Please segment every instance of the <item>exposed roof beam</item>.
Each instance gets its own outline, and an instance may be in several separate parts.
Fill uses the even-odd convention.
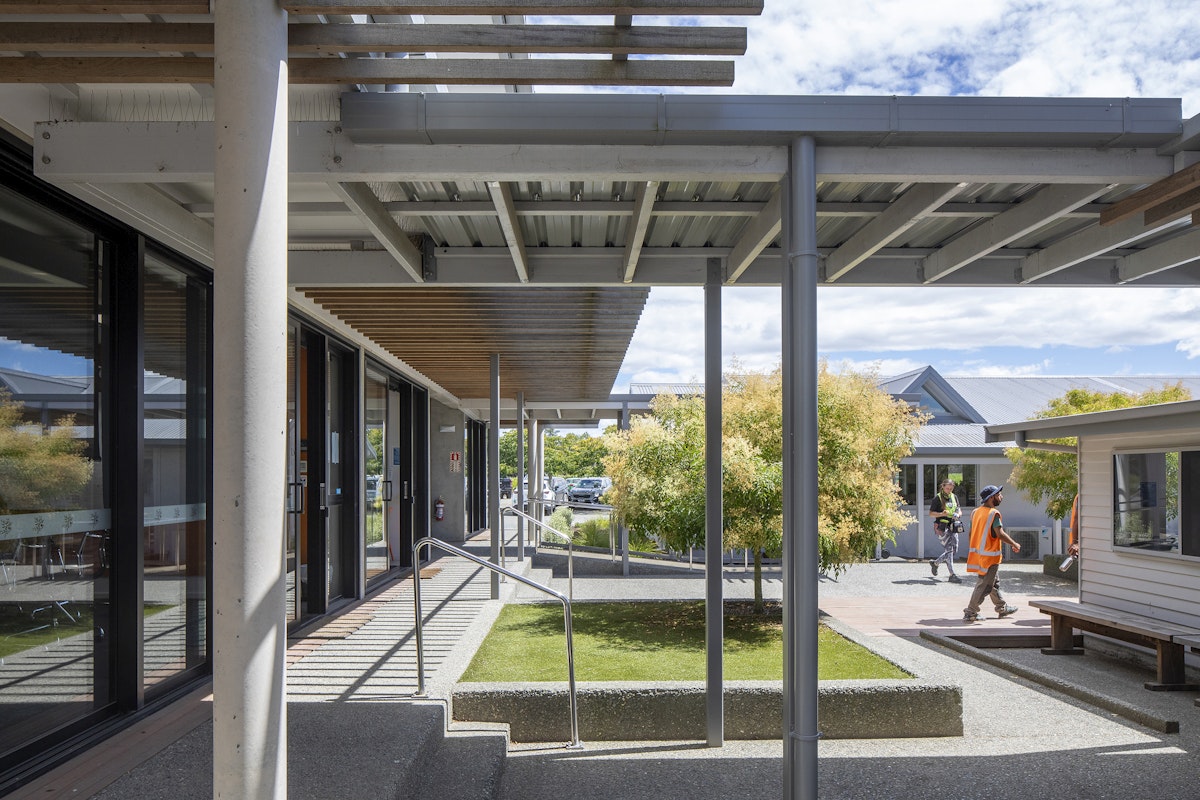
[[[887,210],[861,228],[836,250],[825,262],[825,279],[829,282],[836,281],[856,266],[899,236],[960,190],[966,184],[960,183],[921,183],[915,185],[893,202]]]
[[[539,53],[592,54],[744,55],[748,43],[745,28],[686,26],[643,26],[624,29],[607,26],[556,25],[499,25],[375,23],[370,25],[350,24],[294,24],[288,26],[289,52],[328,55],[369,52]]]
[[[154,187],[140,185],[116,184],[73,183],[62,186],[66,191],[95,207],[128,224],[144,234],[209,267],[215,264],[214,229],[212,223],[188,213]]]
[[[529,283],[529,268],[524,239],[514,206],[510,188],[507,183],[498,181],[488,181],[487,187],[493,201],[497,215],[509,249],[517,275],[521,283]]]
[[[732,86],[734,78],[733,61],[636,60],[623,62],[563,59],[518,59],[290,58],[288,72],[290,84],[315,85],[421,83],[456,85],[569,85]],[[180,83],[212,84],[215,71],[211,57],[150,57],[16,57],[0,58],[0,83],[76,83],[93,84]]]
[[[632,281],[635,273],[639,256],[644,243],[645,235],[655,206],[658,181],[639,182],[635,195],[633,218],[628,228],[623,257],[622,281],[628,283]]]
[[[1188,216],[1200,209],[1200,184],[1197,187],[1182,193],[1169,200],[1161,202],[1147,209],[1143,215],[1143,223],[1148,226],[1181,219]]]
[[[634,216],[634,201],[615,200],[513,201],[517,217],[551,217]],[[751,218],[761,212],[767,203],[752,201],[702,201],[656,201],[650,216],[654,218],[706,217]],[[431,201],[388,201],[383,204],[393,217],[453,216],[458,217],[494,217],[495,205],[488,201],[466,201],[435,200]],[[930,212],[929,217],[962,218],[986,218],[1011,209],[1013,203],[990,203],[950,202],[942,205]],[[816,204],[818,218],[873,217],[887,209],[887,202],[853,202],[821,201]],[[297,201],[288,203],[289,215],[321,215],[345,212],[345,204],[319,201]],[[1093,220],[1101,213],[1105,204],[1091,203],[1080,207],[1063,216]],[[203,219],[213,216],[213,203],[184,203],[184,208]]]
[[[1200,161],[1147,186],[1111,206],[1102,213],[1100,220],[1100,225],[1111,225],[1148,210],[1157,205],[1195,188],[1200,185]]]
[[[279,5],[290,14],[419,14],[442,15],[587,15],[615,16],[628,15],[757,15],[762,13],[763,0],[626,0],[622,2],[605,2],[601,0],[549,0],[517,2],[512,0],[396,0],[389,2],[378,0],[326,0],[322,2],[294,2],[285,0]]]
[[[1018,282],[1022,284],[1033,283],[1070,267],[1112,250],[1130,245],[1139,240],[1160,232],[1169,225],[1146,227],[1138,218],[1130,218],[1111,226],[1089,226],[1025,257],[1018,269]]]
[[[646,26],[618,29],[609,26],[541,25],[413,24],[408,23],[338,24],[296,23],[288,26],[289,52],[333,57],[341,53],[397,52],[623,54],[670,55],[744,55],[747,38],[745,28],[684,26]],[[214,48],[213,24],[207,23],[57,22],[6,22],[0,29],[0,51],[96,53],[212,53]]]
[[[1044,226],[1049,222],[1081,205],[1091,201],[1111,188],[1108,184],[1066,185],[1044,187],[1032,197],[1006,212],[983,222],[924,259],[922,266],[925,284],[936,282],[967,264]]]
[[[779,234],[782,228],[781,209],[781,193],[777,190],[759,213],[745,225],[738,238],[734,243],[728,258],[726,282],[730,284],[735,283],[761,253]]]
[[[0,14],[188,14],[205,15],[210,12],[209,0],[84,0],[75,2],[55,0],[0,0]]]
[[[539,145],[396,145],[384,147],[358,147],[332,122],[302,123],[289,124],[289,173],[292,183],[315,182],[418,181],[559,180],[647,181],[694,180],[698,174],[711,181],[779,181],[787,167],[786,149],[780,147],[712,146],[579,145],[570,143]],[[168,183],[211,180],[213,172],[212,123],[91,123],[51,122],[36,125],[35,168],[47,180],[149,183]]]
[[[1124,284],[1200,259],[1200,230],[1194,230],[1190,232],[1119,259],[1115,270],[1117,283]]]
[[[387,212],[378,198],[366,184],[330,182],[329,187],[342,198],[350,209],[358,216],[376,238],[416,283],[424,283],[420,250],[409,240],[408,235]]]

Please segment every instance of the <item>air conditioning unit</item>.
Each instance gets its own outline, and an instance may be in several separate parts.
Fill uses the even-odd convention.
[[[1041,560],[1039,539],[1041,528],[1029,527],[1005,527],[1005,531],[1020,545],[1020,553],[1014,554],[1007,542],[1003,546],[1003,554],[1004,560]]]

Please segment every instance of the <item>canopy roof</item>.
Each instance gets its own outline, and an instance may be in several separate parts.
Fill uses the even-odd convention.
[[[487,358],[500,352],[502,393],[538,401],[605,401],[651,285],[704,285],[710,260],[717,259],[726,285],[778,285],[788,248],[781,240],[781,182],[788,173],[789,144],[802,135],[816,140],[818,247],[825,286],[1200,286],[1200,234],[1192,223],[1200,198],[1200,123],[1182,118],[1178,99],[777,96],[384,92],[380,84],[328,87],[294,69],[291,107],[289,272],[293,304],[335,320],[466,405],[487,395]],[[197,82],[128,90],[97,84],[0,85],[0,121],[31,142],[36,173],[203,263],[213,263],[212,90]],[[348,2],[320,7],[282,4],[296,15],[353,11],[344,30],[297,15],[291,66],[311,55],[295,53],[299,34],[341,42],[371,39],[383,13],[433,13],[429,8]],[[592,15],[669,8],[690,15],[720,4],[653,2],[617,9],[581,0]],[[424,30],[411,20],[384,31],[396,45],[452,33]],[[104,36],[98,17],[72,21],[74,36]],[[0,82],[23,70],[24,55],[0,58]],[[480,13],[486,3],[437,3],[441,13]],[[3,15],[52,4],[3,4],[0,28],[10,31]],[[486,72],[508,51],[490,42],[492,60],[477,58]],[[491,21],[480,23],[504,35],[533,36]],[[720,5],[721,13],[757,13],[757,7]],[[550,8],[504,6],[506,15]],[[66,9],[115,4],[57,4]]]

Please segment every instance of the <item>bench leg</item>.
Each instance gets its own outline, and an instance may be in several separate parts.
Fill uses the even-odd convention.
[[[1181,644],[1159,641],[1157,645],[1157,682],[1143,684],[1145,688],[1156,691],[1193,691],[1200,690],[1200,685],[1186,682],[1184,660],[1184,648]]]
[[[1073,628],[1068,618],[1058,615],[1051,615],[1051,647],[1041,649],[1042,654],[1053,655],[1083,655],[1084,649],[1074,647],[1074,639]]]

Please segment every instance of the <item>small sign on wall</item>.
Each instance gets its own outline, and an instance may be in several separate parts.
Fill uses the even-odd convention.
[[[452,451],[450,454],[450,473],[459,473],[462,471],[461,452],[457,451]]]

